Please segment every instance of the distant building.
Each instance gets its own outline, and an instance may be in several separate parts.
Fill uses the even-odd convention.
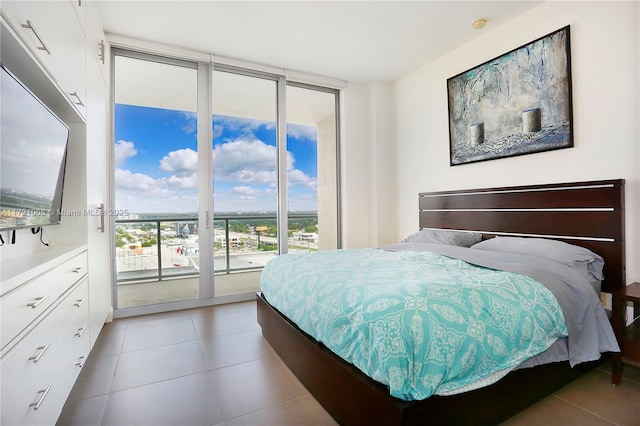
[[[226,239],[224,231],[218,230],[216,230],[215,233],[214,237],[214,241],[218,243],[221,243],[223,247],[226,247],[227,242]],[[240,237],[236,234],[230,234],[229,237],[230,242],[230,246],[229,247],[233,248],[237,248],[240,244]]]
[[[297,241],[301,241],[313,243],[317,243],[318,239],[318,234],[316,233],[302,232],[294,232],[292,235],[293,239]]]

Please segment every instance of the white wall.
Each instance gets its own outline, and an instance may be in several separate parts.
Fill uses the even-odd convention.
[[[362,85],[350,85],[341,92],[342,112],[343,119],[341,133],[343,137],[340,147],[341,188],[342,240],[342,247],[349,248],[371,247],[374,243],[373,237],[375,229],[371,216],[374,207],[373,200],[376,189],[371,183],[373,175],[373,166],[372,153],[370,149],[370,135],[368,107],[370,103],[367,87]]]
[[[397,191],[395,163],[396,153],[394,122],[390,119],[394,114],[394,97],[393,84],[388,82],[376,82],[365,85],[350,85],[342,93],[344,125],[342,130],[343,138],[341,142],[342,196],[342,246],[346,248],[367,247],[375,247],[396,242],[396,212],[395,208]],[[417,213],[417,199],[413,210]]]
[[[491,28],[491,22],[476,40],[405,76],[395,82],[395,148],[397,176],[397,205],[387,207],[395,210],[397,227],[395,237],[399,239],[416,230],[418,225],[417,194],[424,191],[625,178],[626,185],[627,282],[640,281],[640,199],[639,97],[639,4],[635,2],[554,2],[548,2],[497,28]],[[573,148],[450,167],[447,94],[446,82],[448,78],[556,30],[570,24],[573,101],[574,141]],[[384,182],[384,176],[378,176],[377,181]],[[375,189],[379,192],[387,189],[379,186]],[[389,225],[378,222],[377,227]]]

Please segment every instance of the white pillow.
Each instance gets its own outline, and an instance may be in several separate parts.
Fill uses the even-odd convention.
[[[469,247],[477,243],[482,240],[482,234],[470,232],[446,230],[435,230],[425,229],[410,235],[401,242],[431,243]]]
[[[604,261],[602,257],[583,247],[555,240],[540,238],[510,237],[496,237],[477,243],[471,247],[477,249],[489,250],[529,255],[552,260],[566,265],[584,274],[599,295],[601,282],[604,278],[602,271],[604,266]]]

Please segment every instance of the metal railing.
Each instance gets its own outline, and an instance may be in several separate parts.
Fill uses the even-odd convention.
[[[116,243],[117,273],[117,282],[157,280],[168,278],[195,276],[199,274],[199,259],[200,253],[196,237],[198,233],[198,217],[180,217],[166,218],[128,219],[116,219],[116,241],[127,236],[127,241],[122,244]],[[213,220],[214,232],[214,242],[210,252],[205,255],[214,255],[214,273],[228,273],[263,269],[264,265],[248,261],[242,266],[232,264],[232,260],[270,252],[277,253],[277,236],[265,236],[261,227],[276,226],[277,215],[216,215]],[[232,238],[231,223],[235,221],[242,221],[247,228],[245,233],[236,233],[243,236],[243,241],[236,241]],[[146,238],[146,243],[139,246],[128,240],[131,228],[135,230],[140,238]],[[317,214],[289,214],[287,219],[314,219],[317,226]],[[182,261],[186,258],[189,263],[186,267],[178,262],[167,268],[166,263],[172,261],[173,249]],[[154,257],[154,253],[144,254],[145,249],[154,246],[149,244],[155,237],[155,262],[151,263],[148,258]],[[224,248],[224,267],[218,269],[222,256],[216,256],[216,246]],[[302,247],[312,248],[309,242],[295,242],[290,239],[289,244],[297,244]],[[253,247],[250,243],[255,240],[255,250],[247,251]],[[129,265],[122,270],[120,266],[128,261]],[[222,232],[223,240],[215,239]],[[262,250],[273,245],[274,250]],[[130,225],[127,229],[123,229],[123,225]]]

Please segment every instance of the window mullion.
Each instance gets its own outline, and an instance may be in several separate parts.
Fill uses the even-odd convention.
[[[286,78],[282,76],[278,79],[277,86],[277,151],[278,159],[277,164],[278,186],[277,227],[279,254],[286,254],[288,251],[288,203],[287,178],[287,138],[286,99]]]
[[[198,108],[197,115],[198,130],[197,134],[198,146],[198,219],[199,227],[200,269],[199,294],[201,299],[214,297],[214,272],[213,257],[210,251],[214,240],[212,201],[213,194],[212,173],[212,161],[212,82],[210,64],[202,62],[198,66]]]

